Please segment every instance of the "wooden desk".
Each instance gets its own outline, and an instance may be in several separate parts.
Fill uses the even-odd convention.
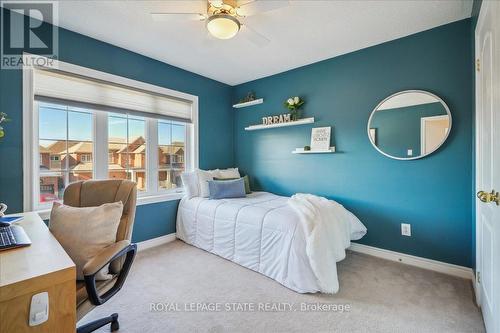
[[[16,224],[23,227],[32,242],[31,246],[0,251],[0,333],[42,332],[61,333],[75,332],[76,322],[76,303],[75,286],[76,274],[75,265],[49,230],[38,214],[34,213],[15,214],[16,215],[23,215],[24,219]],[[33,295],[45,291],[49,293],[49,320],[37,326],[30,327],[28,323],[31,299]]]

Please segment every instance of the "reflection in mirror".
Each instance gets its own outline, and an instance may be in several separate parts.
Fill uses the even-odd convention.
[[[371,114],[368,126],[368,134],[371,142],[380,152],[389,157],[399,159],[415,159],[428,155],[436,150],[444,143],[451,129],[451,115],[447,106],[441,99],[430,93],[423,91],[405,91],[390,96],[380,103]]]

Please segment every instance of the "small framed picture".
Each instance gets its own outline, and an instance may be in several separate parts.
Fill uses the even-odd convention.
[[[321,127],[317,128],[313,128],[312,130],[311,137],[311,144],[310,146],[312,151],[326,151],[330,149],[330,147],[331,127]]]

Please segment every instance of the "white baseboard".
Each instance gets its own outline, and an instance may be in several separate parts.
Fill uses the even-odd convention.
[[[361,244],[355,243],[351,243],[350,250],[357,252],[366,254],[392,261],[398,262],[442,273],[467,279],[474,281],[474,274],[471,268],[461,266],[424,258],[387,250]]]
[[[176,240],[176,233],[173,233],[147,240],[141,242],[137,242],[138,252],[151,248],[161,245],[166,244],[175,240]]]
[[[474,294],[475,296],[475,300],[478,307],[481,307],[481,295],[480,286],[476,279],[475,280],[475,275],[474,278],[472,282]]]
[[[429,259],[410,255],[397,252],[360,244],[352,242],[349,250],[370,255],[388,260],[402,263],[438,272],[471,280],[475,283],[475,278],[473,270],[470,268]],[[144,241],[137,243],[138,251],[141,251],[171,242],[176,240],[176,233],[173,233]],[[474,288],[477,295],[476,285],[473,283]]]

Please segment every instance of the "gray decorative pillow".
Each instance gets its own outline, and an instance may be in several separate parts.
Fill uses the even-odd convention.
[[[220,181],[214,180],[208,181],[210,195],[210,199],[240,198],[246,196],[245,190],[245,186],[243,178],[240,178],[236,180],[228,180]]]
[[[109,203],[96,207],[74,207],[63,205],[59,203],[54,203],[52,209],[50,217],[49,228],[52,233],[60,243],[65,250],[76,265],[77,280],[83,280],[83,268],[85,264],[102,250],[108,246],[116,243],[116,235],[122,214],[124,204],[120,201],[113,203]],[[112,277],[108,272],[108,267],[104,267],[96,276],[96,280],[106,280]]]

